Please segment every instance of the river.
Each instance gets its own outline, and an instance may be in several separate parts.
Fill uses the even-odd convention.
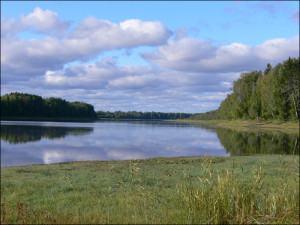
[[[274,132],[268,131],[269,132],[255,130],[249,131],[241,131],[210,126],[196,123],[154,121],[110,122],[81,123],[61,122],[41,122],[19,121],[1,121],[1,167],[12,166],[54,163],[72,161],[99,160],[113,160],[136,159],[159,157],[202,156],[206,155],[211,156],[249,155],[254,154],[298,154],[299,150],[297,146],[297,142],[299,138],[298,134],[289,134],[278,131]]]

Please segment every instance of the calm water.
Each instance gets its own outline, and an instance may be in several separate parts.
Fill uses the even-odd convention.
[[[259,131],[251,132],[237,131],[229,129],[208,127],[209,126],[172,122],[107,122],[85,123],[51,122],[1,121],[1,166],[29,165],[34,164],[45,164],[58,162],[90,160],[111,160],[134,159],[158,157],[197,156],[203,156],[206,154],[212,156],[246,155],[255,154],[298,154],[299,150],[297,146],[299,141],[298,135],[294,134],[287,134],[279,132],[270,132],[268,133]]]

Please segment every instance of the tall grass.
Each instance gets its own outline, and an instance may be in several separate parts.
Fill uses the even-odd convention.
[[[200,180],[200,184],[195,187],[191,183],[191,179],[187,180],[184,184],[181,184],[181,194],[180,199],[182,208],[186,209],[185,214],[187,223],[241,224],[267,223],[282,224],[291,224],[299,222],[299,186],[296,190],[295,187],[290,181],[285,174],[282,178],[283,186],[270,195],[270,188],[264,182],[265,175],[261,167],[255,169],[252,177],[245,183],[240,182],[239,178],[233,175],[234,169],[229,172],[228,168],[223,176],[218,170],[211,170],[211,161],[207,164],[201,164],[206,172],[203,177],[196,177]],[[282,166],[287,170],[286,163],[283,163]]]
[[[248,157],[203,157],[181,158],[159,158],[155,159],[108,162],[80,162],[33,166],[3,168],[1,176],[1,224],[100,224],[105,223],[114,224],[118,223],[155,224],[201,224],[205,223],[214,224],[252,224],[256,223],[279,224],[294,224],[299,223],[299,156],[250,156]]]

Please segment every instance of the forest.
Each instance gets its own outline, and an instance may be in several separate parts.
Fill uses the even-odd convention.
[[[227,95],[226,99],[222,101],[220,107],[216,110],[204,113],[199,113],[192,116],[191,119],[202,119],[206,120],[215,119],[222,119],[227,120],[242,119],[261,120],[259,119],[272,120],[293,121],[299,119],[299,81],[300,77],[299,64],[300,59],[290,58],[289,59],[273,67],[268,63],[264,72],[260,71],[254,71],[247,73],[242,73],[238,80],[234,81],[231,94]]]
[[[188,119],[197,120],[212,120],[217,119],[217,115],[218,111],[216,110],[212,110],[204,113],[195,113],[191,115]]]
[[[141,112],[131,111],[127,112],[117,111],[113,112],[105,111],[107,112],[101,111],[97,111],[97,115],[99,119],[131,119],[150,120],[157,120],[176,119],[184,119],[188,118],[193,115],[190,113],[174,113],[154,112]]]
[[[23,93],[16,92],[1,96],[1,117],[7,117],[11,118],[18,117],[24,117],[47,118],[96,118],[96,113],[93,106],[89,104],[81,102],[69,102],[63,99],[59,98],[52,97],[48,98],[42,98],[41,96]]]

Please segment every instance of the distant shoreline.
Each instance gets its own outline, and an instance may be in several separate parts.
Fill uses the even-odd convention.
[[[231,128],[236,127],[236,128],[240,127],[256,129],[299,129],[299,121],[275,121],[263,120],[259,121],[253,120],[202,120],[180,119],[175,120],[157,119],[127,119],[121,118],[123,119],[109,118],[73,118],[59,117],[55,118],[45,117],[1,117],[1,121],[38,121],[61,122],[86,122],[109,121],[154,121],[175,122],[198,123],[215,125],[221,127],[229,127]]]

